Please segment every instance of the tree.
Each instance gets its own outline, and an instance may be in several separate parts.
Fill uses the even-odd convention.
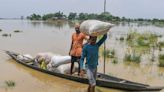
[[[77,13],[71,13],[73,12],[69,13],[68,18],[70,20],[76,19],[77,15]]]
[[[60,19],[64,18],[65,14],[64,16],[63,12],[58,11],[60,12],[55,13],[54,17],[58,17],[56,18]]]
[[[126,18],[124,17],[122,17],[122,21],[126,21]]]
[[[28,19],[33,20],[41,20],[41,16],[38,14],[34,14],[36,13],[32,14],[32,15],[27,17]]]
[[[99,17],[97,16],[99,15],[95,14],[91,13],[93,14],[88,14],[88,19],[97,19]]]
[[[87,20],[88,18],[88,14],[86,13],[80,13],[79,16],[79,20]]]
[[[98,19],[105,21],[111,21],[113,17],[109,12],[105,12],[101,13],[99,16],[98,14]]]
[[[49,13],[50,14],[43,15],[42,19],[44,20],[51,19],[55,16],[55,14]]]

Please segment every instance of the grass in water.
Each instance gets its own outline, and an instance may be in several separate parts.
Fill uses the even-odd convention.
[[[156,44],[159,36],[153,33],[146,32],[142,33],[139,33],[135,31],[130,31],[127,36],[127,40],[126,38],[128,45],[133,46],[144,46],[149,47],[151,43],[152,44]]]
[[[120,37],[120,41],[124,41],[124,37]]]
[[[113,48],[112,50],[106,49],[106,51],[103,51],[102,55],[104,56],[105,54],[107,58],[114,58],[115,54],[115,50]]]
[[[15,87],[15,85],[16,85],[14,81],[10,80],[6,80],[8,81],[5,81],[6,86],[9,87]]]
[[[136,54],[126,54],[124,58],[124,61],[134,62],[139,63],[141,62],[141,56]]]
[[[113,64],[117,64],[118,62],[118,61],[115,57],[112,61]]]
[[[164,67],[164,54],[160,54],[159,57],[159,66]]]
[[[23,32],[19,30],[18,30],[13,31],[16,33]]]

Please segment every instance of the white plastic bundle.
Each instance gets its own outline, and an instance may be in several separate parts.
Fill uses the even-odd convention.
[[[71,63],[71,56],[56,56],[58,55],[54,56],[51,58],[51,62],[49,63],[50,65],[48,66],[56,67],[61,66],[59,65]]]
[[[51,59],[54,55],[54,54],[49,52],[45,52],[43,53],[39,53],[36,55],[35,59],[39,64],[43,59],[47,65],[51,60]]]
[[[87,35],[94,36],[102,35],[106,34],[109,30],[111,28],[115,25],[107,22],[103,22],[98,20],[87,20],[83,22],[82,22],[80,26],[80,31],[85,34]]]
[[[70,74],[71,64],[72,63],[67,63],[69,64],[64,64],[57,67],[53,67],[50,65],[47,66],[49,71],[51,71],[64,74]],[[76,72],[77,72],[78,68],[75,64],[74,70],[73,68],[73,73]]]
[[[34,58],[29,54],[25,54],[23,55],[19,55],[18,54],[17,59],[22,61],[22,60],[26,61],[31,60]]]

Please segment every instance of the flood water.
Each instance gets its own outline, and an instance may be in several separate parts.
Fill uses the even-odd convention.
[[[52,52],[56,54],[67,55],[69,51],[70,47],[71,40],[71,36],[74,31],[74,29],[71,24],[65,23],[63,24],[49,23],[41,21],[17,20],[0,20],[0,29],[3,29],[0,33],[0,92],[86,92],[87,88],[87,85],[76,82],[71,81],[57,77],[51,76],[23,66],[13,61],[9,56],[4,53],[4,50],[9,50],[25,54],[30,54],[34,56],[40,52]],[[106,74],[110,74],[115,76],[133,81],[148,84],[154,86],[164,86],[164,67],[158,67],[157,62],[153,62],[146,60],[144,60],[149,62],[137,64],[132,62],[128,63],[128,62],[124,63],[122,60],[125,50],[127,46],[124,42],[116,41],[115,38],[126,35],[129,29],[136,29],[140,32],[146,31],[162,35],[164,35],[164,28],[151,25],[139,25],[131,23],[132,24],[122,24],[118,25],[111,29],[110,33],[108,34],[108,38],[106,42],[107,48],[111,48],[116,50],[116,55],[119,61],[117,64],[113,64],[110,59],[106,59]],[[1,86],[7,80],[12,80],[17,84],[12,88],[8,88]],[[98,87],[96,89],[97,92],[124,92],[120,90],[109,89]],[[98,68],[98,72],[103,72],[103,58],[104,57],[100,56]],[[23,32],[15,33],[14,30],[19,30]],[[6,37],[1,35],[8,34],[11,34]]]

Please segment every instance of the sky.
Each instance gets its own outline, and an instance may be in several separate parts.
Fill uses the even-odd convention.
[[[60,11],[67,15],[68,14],[71,12],[75,12],[80,13],[80,12],[89,13],[99,13],[103,12],[103,8],[104,0],[0,0],[0,18],[19,18],[22,16],[26,17],[34,13],[42,15],[45,14],[50,13],[54,13]],[[106,7],[106,11],[111,13],[113,15],[121,17],[134,18],[155,18],[164,19],[164,0],[106,0],[107,4]]]

